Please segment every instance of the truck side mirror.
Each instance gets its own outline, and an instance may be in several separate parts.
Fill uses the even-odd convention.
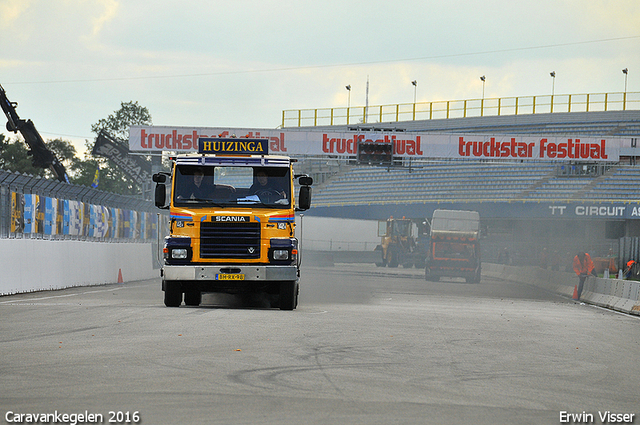
[[[152,180],[157,183],[165,183],[166,181],[166,174],[162,173],[157,173],[152,176]]]
[[[298,199],[299,208],[298,206],[297,211],[304,211],[309,209],[311,205],[311,187],[306,185],[300,187]]]
[[[313,183],[313,178],[305,175],[306,176],[300,176],[299,179],[299,184],[303,186],[311,186]]]
[[[166,186],[162,183],[157,183],[155,189],[155,203],[156,207],[163,209],[164,209],[168,208],[165,206],[166,200]]]

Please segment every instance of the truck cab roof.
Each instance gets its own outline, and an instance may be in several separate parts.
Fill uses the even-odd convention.
[[[194,154],[184,154],[177,156],[175,160],[177,165],[223,166],[243,166],[256,167],[260,166],[279,167],[289,167],[292,161],[289,157],[283,156],[267,155],[269,156],[261,155],[213,155],[192,153]]]
[[[479,213],[475,211],[449,210],[434,210],[431,226],[432,232],[440,231],[470,233],[479,232],[479,222],[480,220]]]

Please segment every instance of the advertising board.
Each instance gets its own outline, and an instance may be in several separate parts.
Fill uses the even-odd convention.
[[[631,139],[604,137],[582,137],[578,134],[561,136],[551,135],[535,136],[488,134],[477,135],[469,134],[443,134],[396,132],[333,132],[278,129],[265,129],[151,126],[131,126],[129,138],[129,151],[146,152],[171,151],[178,153],[197,152],[200,138],[216,137],[259,138],[268,139],[268,149],[271,154],[329,156],[357,156],[359,142],[393,145],[393,157],[405,158],[485,159],[540,160],[598,162],[615,162],[619,160],[621,149],[631,147]]]

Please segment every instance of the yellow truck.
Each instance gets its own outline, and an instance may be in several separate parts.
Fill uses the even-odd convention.
[[[271,306],[286,310],[294,310],[298,303],[300,268],[300,245],[295,233],[295,212],[310,208],[312,179],[306,175],[294,175],[293,158],[269,155],[267,139],[230,138],[200,138],[198,153],[177,155],[173,160],[172,173],[156,173],[152,178],[156,182],[155,201],[157,207],[169,210],[169,235],[165,238],[163,252],[164,262],[161,272],[165,306],[177,307],[184,303],[190,306],[198,306],[202,300],[202,293],[263,294],[272,302]],[[294,182],[297,178],[299,186],[298,197],[294,195]],[[169,202],[167,206],[167,185],[170,189]]]

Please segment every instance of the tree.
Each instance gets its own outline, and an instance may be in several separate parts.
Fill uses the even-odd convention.
[[[45,169],[32,166],[32,157],[28,155],[28,150],[24,142],[20,141],[17,137],[13,140],[6,138],[4,134],[0,134],[0,168],[4,170],[28,174],[36,176],[46,176]]]
[[[73,163],[77,159],[76,155],[77,153],[75,147],[68,141],[60,139],[56,139],[45,142],[47,146],[55,155],[66,167]]]
[[[95,173],[99,166],[98,160],[89,157],[88,159],[82,160],[76,159],[71,167],[72,178],[70,178],[71,182],[78,185],[91,186],[95,177]],[[108,189],[108,183],[102,184],[102,180],[99,187],[100,190],[109,191],[113,191]]]
[[[147,108],[141,106],[136,102],[131,101],[129,102],[121,102],[121,108],[110,115],[106,119],[102,119],[91,126],[91,130],[97,135],[101,130],[105,130],[113,137],[124,143],[128,142],[128,135],[129,127],[133,125],[151,125],[151,116]]]
[[[49,178],[53,178],[53,173],[47,168],[35,167],[32,162],[32,157],[29,153],[27,145],[17,136],[13,141],[8,139],[2,134],[0,134],[0,168],[11,171],[16,172]],[[47,147],[63,164],[69,174],[69,168],[78,161],[75,148],[69,141],[65,141],[61,139],[50,140],[45,142]]]

